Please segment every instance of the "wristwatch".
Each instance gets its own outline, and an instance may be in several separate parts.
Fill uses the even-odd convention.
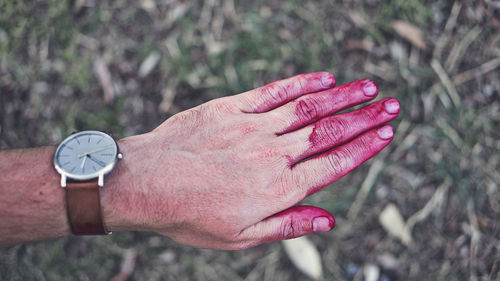
[[[54,167],[61,176],[61,181],[60,186],[66,190],[67,212],[70,226],[73,234],[80,235],[96,235],[109,234],[102,217],[99,191],[104,185],[104,176],[112,171],[118,160],[122,158],[122,154],[119,151],[118,145],[112,137],[100,131],[83,131],[71,135],[61,142],[54,155]]]

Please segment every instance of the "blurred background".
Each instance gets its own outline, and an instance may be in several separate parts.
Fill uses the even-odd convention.
[[[239,93],[299,73],[324,70],[334,72],[338,85],[362,78],[374,79],[380,87],[380,97],[397,97],[403,106],[400,117],[392,123],[397,137],[382,153],[330,187],[310,197],[305,203],[322,207],[336,215],[337,227],[331,232],[308,236],[320,255],[324,280],[500,280],[500,168],[500,2],[495,0],[429,1],[406,0],[282,1],[260,1],[215,0],[199,1],[155,0],[132,1],[60,0],[0,0],[0,149],[54,145],[75,130],[98,129],[120,137],[147,132],[174,114],[215,98]],[[280,243],[273,243],[238,252],[203,250],[182,246],[156,234],[127,232],[104,237],[67,238],[0,249],[0,280],[311,280],[293,265]]]

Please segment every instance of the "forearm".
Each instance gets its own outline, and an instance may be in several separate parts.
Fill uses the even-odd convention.
[[[70,231],[68,224],[65,206],[64,190],[60,188],[60,178],[53,167],[52,161],[55,147],[41,147],[43,148],[0,151],[0,246],[6,246],[31,241],[54,238],[68,235]]]
[[[65,190],[60,187],[60,176],[54,168],[53,161],[55,146],[37,148],[0,151],[0,247],[12,245],[26,242],[43,240],[66,236],[71,234],[67,216]],[[132,220],[138,216],[136,210],[133,198],[138,196],[133,192],[132,164],[138,148],[140,136],[127,138],[119,141],[119,147],[125,156],[111,173],[105,177],[105,187],[100,189],[101,204],[104,223],[109,231],[133,230],[136,223]]]

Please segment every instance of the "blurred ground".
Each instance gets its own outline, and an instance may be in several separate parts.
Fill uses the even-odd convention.
[[[74,130],[94,129],[108,131],[118,137],[149,131],[171,115],[217,97],[239,93],[278,79],[305,72],[327,70],[335,74],[339,84],[362,78],[371,78],[379,84],[382,97],[394,96],[402,102],[402,114],[393,124],[398,135],[392,145],[381,154],[329,188],[311,197],[308,202],[327,209],[337,217],[337,227],[333,232],[309,237],[321,252],[326,280],[361,280],[360,267],[373,264],[385,275],[378,280],[500,280],[500,173],[500,3],[494,0],[432,1],[401,0],[365,1],[240,1],[228,0],[182,1],[173,0],[113,1],[0,0],[0,149],[55,144]],[[131,280],[307,280],[286,257],[279,242],[239,252],[228,252],[194,249],[178,245],[166,238],[147,233],[116,233],[109,237],[61,239],[0,250],[0,280],[122,280],[127,277]],[[386,231],[379,221],[379,214],[392,202],[406,222],[412,224],[412,243],[406,245]]]

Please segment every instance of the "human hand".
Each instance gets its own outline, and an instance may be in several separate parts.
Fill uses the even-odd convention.
[[[396,118],[399,112],[399,104],[395,99],[387,98],[350,112],[332,115],[337,112],[373,99],[379,91],[372,81],[362,80],[336,87],[334,76],[326,72],[300,75],[237,95],[216,99],[174,116],[149,133],[124,139],[118,143],[125,156],[112,180],[117,187],[103,195],[108,203],[103,204],[105,220],[111,230],[141,230],[158,232],[180,243],[196,247],[222,249],[243,249],[267,242],[293,238],[312,233],[331,230],[335,224],[333,216],[323,209],[311,206],[296,206],[301,200],[345,175],[388,145],[393,137],[392,127],[384,124]]]

